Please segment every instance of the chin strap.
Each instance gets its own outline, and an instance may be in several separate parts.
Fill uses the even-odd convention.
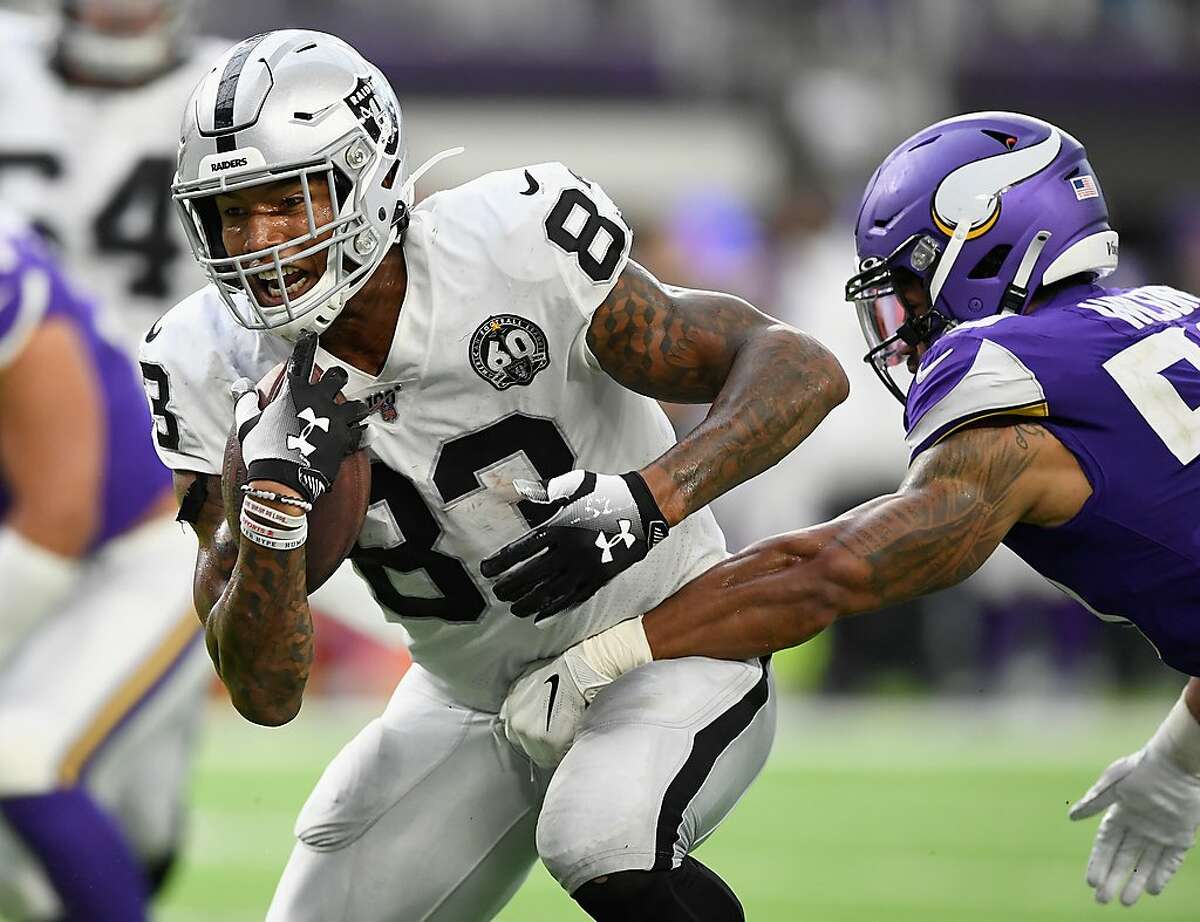
[[[401,189],[401,199],[411,207],[417,181],[434,166],[446,159],[462,154],[466,149],[461,146],[444,150],[432,156],[411,174],[405,181]]]
[[[1005,291],[1000,303],[1000,312],[1019,313],[1023,308],[1029,293],[1028,286],[1036,262],[1052,234],[1046,230],[1038,231],[1029,244],[1012,281]]]

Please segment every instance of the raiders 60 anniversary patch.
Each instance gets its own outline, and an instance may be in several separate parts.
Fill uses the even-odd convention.
[[[490,317],[477,328],[470,341],[469,355],[472,366],[476,373],[498,390],[504,390],[514,385],[527,386],[539,372],[550,365],[547,337],[535,323],[517,315],[503,314]]]

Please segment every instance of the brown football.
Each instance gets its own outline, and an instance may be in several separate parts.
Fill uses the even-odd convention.
[[[310,594],[328,580],[350,553],[364,521],[370,494],[370,464],[365,449],[358,449],[343,460],[336,479],[330,488],[316,500],[308,517],[309,534],[305,544],[307,589]],[[243,495],[240,488],[246,483],[247,475],[235,427],[228,436],[222,472],[222,490],[227,521],[233,534],[240,534],[239,520]],[[264,406],[276,397],[283,379],[284,366],[280,365],[270,371],[258,385],[260,406]],[[319,380],[321,369],[314,368],[313,380]]]

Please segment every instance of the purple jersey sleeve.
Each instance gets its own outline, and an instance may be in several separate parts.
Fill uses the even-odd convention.
[[[999,340],[1005,324],[1023,319],[1015,316],[998,316],[985,321],[963,324],[939,339],[923,358],[914,378],[906,406],[905,421],[910,460],[964,426],[987,417],[1009,415],[1046,416],[1047,406],[1045,390],[1035,375],[1014,352]]]

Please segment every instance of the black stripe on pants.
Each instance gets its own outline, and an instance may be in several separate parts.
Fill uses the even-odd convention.
[[[762,674],[758,682],[738,701],[695,735],[689,756],[666,789],[658,818],[655,848],[656,858],[652,871],[671,870],[674,850],[684,812],[711,772],[718,758],[749,725],[767,701],[769,694],[769,683],[765,658],[761,663]]]

